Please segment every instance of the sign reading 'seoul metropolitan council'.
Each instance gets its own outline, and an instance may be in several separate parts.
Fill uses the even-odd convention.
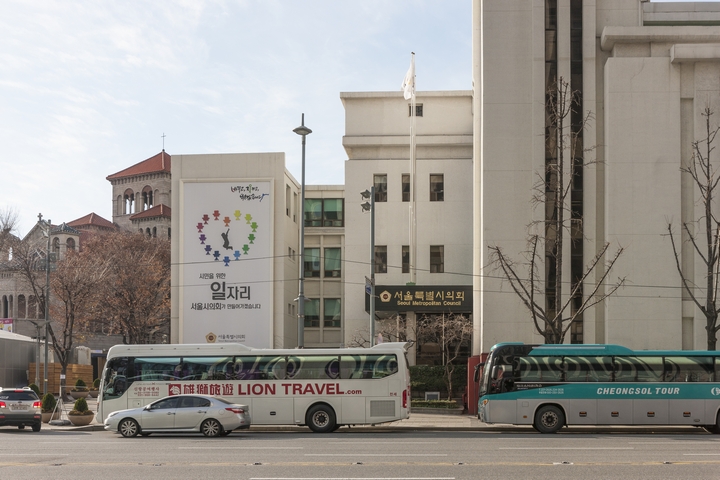
[[[232,182],[184,183],[182,194],[183,208],[182,257],[181,274],[182,343],[210,343],[237,342],[260,348],[271,348],[273,276],[272,245],[272,184],[268,181],[238,181]]]

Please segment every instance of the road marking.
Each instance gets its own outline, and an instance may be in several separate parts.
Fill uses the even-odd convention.
[[[69,456],[69,454],[65,453],[66,454],[46,453],[0,453],[0,456]]]
[[[634,450],[634,447],[500,447],[499,450]]]
[[[320,454],[303,454],[306,456],[359,456],[382,457],[403,457],[407,456],[418,457],[446,457],[448,454],[378,454],[374,453],[364,454],[353,453],[341,454],[331,454],[324,453]]]
[[[641,445],[686,445],[707,444],[716,444],[720,443],[720,441],[704,441],[682,440],[671,442],[628,442],[628,444]]]
[[[386,444],[397,445],[398,442],[377,442],[369,441],[371,442],[363,441],[337,441],[327,440],[335,444],[340,444],[344,445],[351,444],[371,444],[375,445],[380,444]],[[402,442],[402,445],[434,445],[440,442]]]
[[[178,447],[179,450],[188,449],[209,449],[213,450],[236,449],[246,449],[269,450],[299,450],[305,448],[303,447],[255,447],[247,446],[227,447],[200,446],[199,446],[194,447]]]

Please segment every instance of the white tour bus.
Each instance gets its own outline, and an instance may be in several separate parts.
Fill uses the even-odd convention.
[[[110,348],[101,378],[97,418],[102,423],[111,412],[142,406],[165,396],[190,393],[217,395],[249,406],[253,425],[307,425],[313,432],[331,432],[343,425],[377,424],[408,418],[410,413],[410,380],[405,343],[384,343],[368,348],[318,349],[257,349],[234,343],[211,344],[116,345]]]

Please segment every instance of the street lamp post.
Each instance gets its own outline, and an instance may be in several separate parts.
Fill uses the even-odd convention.
[[[360,205],[364,211],[370,211],[371,217],[370,240],[370,265],[371,269],[370,284],[370,297],[369,301],[370,307],[370,346],[372,347],[375,343],[375,254],[374,250],[375,246],[375,211],[374,207],[375,199],[375,188],[373,185],[369,191],[367,190],[361,193],[362,198],[371,200]]]
[[[49,326],[50,292],[50,259],[51,237],[51,222],[48,218],[46,222],[47,232],[46,270],[46,283],[45,306],[45,333],[44,356],[43,367],[44,365],[43,378],[43,394],[48,393],[48,342]]]
[[[299,260],[300,260],[299,271],[299,292],[297,300],[298,304],[298,348],[304,348],[304,333],[305,311],[304,280],[304,229],[305,223],[304,216],[305,194],[305,156],[306,136],[313,131],[304,125],[304,112],[302,118],[301,125],[292,131],[302,136],[302,161],[301,182],[300,225]]]

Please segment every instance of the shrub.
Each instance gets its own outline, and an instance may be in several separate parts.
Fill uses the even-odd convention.
[[[30,390],[31,388],[40,398],[40,390],[38,386],[34,383],[31,383],[29,386]]]
[[[53,394],[47,392],[42,398],[42,413],[52,413],[55,409],[57,402]]]
[[[84,398],[80,398],[75,401],[73,409],[69,414],[72,415],[89,415],[93,414],[88,407],[87,402]]]
[[[455,401],[445,400],[411,400],[411,407],[424,408],[450,409],[453,409],[461,407]]]
[[[76,391],[85,391],[87,390],[87,386],[85,382],[80,378],[78,378],[73,389],[71,390]]]
[[[93,389],[97,390],[99,387],[100,383],[100,379],[98,378],[96,378],[93,382]]]
[[[445,379],[445,367],[440,365],[417,365],[410,367],[411,386],[413,395],[422,397],[426,391],[437,391],[441,393],[441,397],[447,398],[448,394]],[[459,396],[464,392],[467,382],[467,365],[461,364],[455,366],[453,374],[453,396]]]

